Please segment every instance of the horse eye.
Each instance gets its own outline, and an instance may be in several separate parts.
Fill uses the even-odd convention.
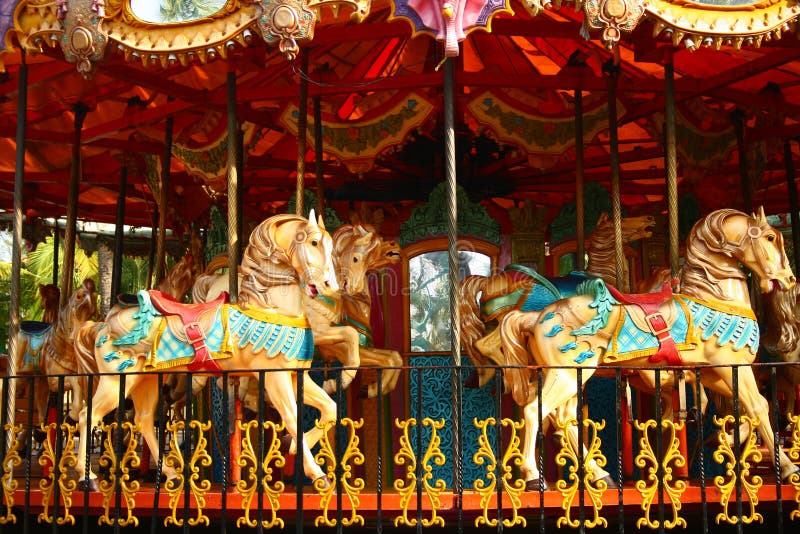
[[[358,258],[356,257],[353,258],[353,263],[358,263]]]
[[[316,247],[318,244],[317,240],[312,240],[311,242],[312,246]]]
[[[768,241],[772,242],[775,241],[775,237],[774,235],[770,235],[767,237]]]

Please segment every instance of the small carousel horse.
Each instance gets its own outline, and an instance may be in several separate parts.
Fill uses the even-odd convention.
[[[78,370],[73,343],[79,328],[97,313],[97,298],[94,281],[87,278],[73,293],[65,307],[58,310],[59,289],[53,285],[40,286],[40,293],[45,309],[45,319],[52,320],[54,310],[57,310],[57,318],[54,323],[40,322],[23,322],[20,332],[17,337],[17,349],[12,356],[15,362],[18,376],[32,375],[34,403],[40,423],[45,421],[49,393],[59,391],[59,376],[64,375],[64,390],[73,392],[69,415],[76,421],[84,398],[82,383],[75,374]],[[17,394],[23,394],[28,381],[24,380]]]
[[[762,209],[756,218],[734,210],[725,209],[714,212],[695,224],[688,239],[685,263],[681,276],[681,295],[665,291],[660,300],[651,294],[635,305],[630,296],[619,294],[599,280],[588,281],[578,295],[557,301],[538,312],[513,312],[507,315],[500,326],[503,349],[510,363],[519,366],[539,365],[544,376],[541,390],[532,392],[524,401],[525,434],[521,470],[529,490],[539,487],[536,444],[539,410],[544,418],[566,406],[574,406],[578,386],[576,367],[581,366],[584,381],[594,374],[594,367],[672,365],[705,366],[700,378],[703,385],[728,398],[734,394],[732,365],[738,367],[739,402],[746,414],[758,421],[759,434],[770,454],[774,451],[774,436],[770,422],[767,402],[760,393],[752,368],[759,342],[759,330],[751,307],[746,275],[740,268],[741,263],[759,277],[762,292],[768,293],[776,289],[789,289],[796,283],[784,251],[782,235],[768,224]],[[531,385],[531,367],[516,367],[508,371],[509,379]],[[798,469],[780,449],[779,456],[782,477],[786,478]]]
[[[505,361],[500,348],[499,331],[495,328],[506,314],[513,310],[529,311],[538,310],[560,298],[573,295],[576,287],[588,277],[600,278],[613,285],[617,285],[614,255],[614,224],[607,214],[603,212],[589,237],[588,264],[585,273],[577,273],[549,280],[523,266],[509,265],[504,272],[489,277],[477,275],[468,276],[461,282],[459,304],[461,323],[461,345],[477,368],[478,386],[486,384],[494,374],[491,368],[485,367],[493,362],[501,366]],[[651,236],[655,221],[652,216],[622,218],[622,240],[625,244]],[[492,330],[487,334],[490,325]]]
[[[156,372],[167,368],[184,372],[193,371],[217,372],[221,370],[241,371],[254,375],[266,370],[265,394],[280,414],[288,432],[296,442],[298,417],[296,396],[298,372],[306,372],[310,365],[313,341],[302,303],[302,294],[332,296],[338,289],[331,258],[332,241],[320,217],[318,223],[312,210],[310,220],[294,215],[276,215],[261,223],[251,234],[241,267],[243,277],[238,306],[225,303],[227,295],[207,303],[186,305],[165,297],[158,291],[139,291],[140,305],[119,310],[96,331],[95,360],[100,374],[89,421],[86,406],[80,413],[78,429],[81,436],[87,436],[87,428],[94,428],[103,416],[117,407],[123,374],[126,397],[133,401],[136,421],[153,458],[158,462],[159,450],[154,423],[159,392]],[[320,410],[322,424],[336,419],[336,404],[311,380],[306,380],[303,401]],[[322,430],[315,428],[307,433],[302,445],[304,472],[313,480],[325,477],[310,451],[321,436]],[[75,466],[79,479],[85,480],[87,466],[81,461]],[[77,457],[86,458],[88,440],[81,439]],[[164,466],[164,473],[169,480],[178,475],[172,467]],[[90,484],[96,488],[95,474],[89,469]]]
[[[780,366],[778,374],[778,379],[786,398],[786,404],[789,409],[793,409],[796,405],[797,387],[800,383],[800,284],[785,292],[775,292],[764,299],[765,315],[765,331],[761,345],[770,355],[775,356],[781,361],[793,363],[796,365]]]

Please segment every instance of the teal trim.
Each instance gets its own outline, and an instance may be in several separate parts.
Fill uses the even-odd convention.
[[[555,313],[553,312],[547,312],[547,313],[543,315],[539,322],[540,324],[545,322],[555,317]]]
[[[549,332],[545,333],[546,338],[547,337],[553,337],[563,330],[563,325],[559,324],[557,324],[553,326]]]
[[[548,289],[552,293],[556,301],[564,297],[559,290],[545,277],[541,275],[534,270],[526,266],[519,264],[508,264],[504,270],[507,271],[513,271],[520,272],[535,279],[538,283]]]
[[[582,364],[586,362],[589,358],[595,357],[595,353],[592,351],[588,350],[580,353],[574,360],[574,362],[578,364]]]
[[[580,284],[577,289],[577,295],[593,295],[593,301],[588,305],[597,310],[597,314],[587,324],[580,328],[572,331],[572,335],[594,335],[601,329],[607,326],[610,313],[614,306],[617,302],[610,293],[602,279],[590,279]]]
[[[489,317],[497,311],[505,307],[514,308],[521,297],[524,293],[526,289],[518,289],[518,290],[487,300],[480,305],[481,313],[484,317]]]
[[[559,350],[563,353],[565,353],[575,349],[579,346],[578,345],[576,341],[571,341],[566,344],[559,347]]]
[[[103,357],[104,361],[106,362],[110,362],[112,361],[120,358],[120,354],[119,351],[112,351]]]
[[[137,294],[139,301],[139,310],[133,314],[133,319],[137,320],[136,326],[129,332],[113,341],[112,346],[134,345],[147,337],[154,318],[161,315],[153,306],[147,290],[140,290]]]

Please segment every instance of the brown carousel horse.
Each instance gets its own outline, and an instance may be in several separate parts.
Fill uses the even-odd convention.
[[[57,312],[57,318],[54,323],[26,321],[22,323],[20,332],[17,337],[16,351],[12,356],[15,362],[18,376],[33,376],[33,391],[34,403],[40,424],[45,422],[49,394],[59,391],[59,376],[64,376],[64,390],[73,392],[69,415],[76,421],[84,398],[82,385],[76,374],[78,368],[74,347],[74,342],[78,329],[97,313],[97,298],[94,280],[86,279],[72,294],[65,307],[58,309],[59,290],[55,285],[40,286],[40,293],[45,309],[45,319],[53,320],[53,314]],[[18,395],[24,393],[28,380],[22,380],[22,386],[17,389]]]
[[[765,317],[765,332],[762,338],[762,347],[771,355],[782,361],[794,364],[781,366],[778,371],[779,386],[784,391],[787,409],[794,410],[797,403],[797,388],[800,383],[800,285],[796,285],[788,291],[782,292],[775,292],[764,299]]]
[[[309,220],[295,215],[276,215],[259,224],[250,236],[241,266],[243,277],[237,306],[225,303],[227,295],[210,302],[188,305],[176,302],[157,291],[139,291],[140,305],[123,309],[110,317],[97,332],[94,348],[96,365],[100,373],[97,389],[92,398],[91,421],[87,417],[86,406],[80,413],[78,429],[81,436],[88,435],[87,428],[94,428],[102,417],[117,407],[120,394],[121,376],[125,376],[124,395],[132,400],[137,424],[153,458],[158,462],[159,450],[154,423],[159,392],[157,372],[163,370],[219,372],[225,370],[255,375],[266,370],[265,395],[280,414],[288,433],[297,441],[297,372],[307,372],[310,366],[313,344],[308,322],[303,312],[303,294],[331,296],[338,290],[331,254],[332,242],[321,218],[317,223],[313,210]],[[303,402],[320,410],[322,424],[336,419],[336,405],[324,391],[310,379],[305,381]],[[316,428],[307,433],[302,445],[304,472],[313,480],[325,477],[310,451],[323,432]],[[75,466],[80,481],[85,479],[87,466],[82,460]],[[86,458],[88,440],[81,439],[77,457]],[[177,475],[174,468],[165,465],[163,471],[169,480]],[[88,475],[94,487],[96,476],[90,468]]]
[[[715,211],[695,224],[688,239],[685,263],[681,276],[681,294],[663,293],[663,303],[651,296],[648,303],[630,304],[630,297],[619,294],[599,280],[588,281],[578,295],[554,302],[539,312],[511,312],[500,326],[503,349],[510,363],[517,366],[507,372],[510,380],[528,385],[532,384],[530,365],[542,366],[543,382],[542,389],[517,398],[524,403],[525,434],[521,470],[529,490],[539,486],[536,444],[540,408],[543,419],[566,406],[574,407],[577,393],[577,367],[581,367],[585,381],[595,372],[595,367],[673,365],[704,366],[701,381],[705,387],[728,398],[734,396],[732,365],[738,368],[738,400],[745,414],[757,420],[759,433],[768,452],[774,451],[774,439],[766,399],[760,394],[752,367],[759,341],[759,329],[751,307],[746,275],[739,265],[744,265],[759,278],[762,292],[790,289],[796,281],[784,252],[782,235],[767,223],[762,209],[757,218],[734,210]],[[786,478],[798,469],[780,449],[779,456],[782,477]],[[670,335],[665,337],[649,317],[666,324]],[[565,420],[574,416],[560,412],[559,417]],[[657,311],[644,309],[656,305]]]
[[[468,276],[460,284],[459,308],[461,321],[461,345],[477,368],[478,386],[486,384],[495,373],[487,366],[493,364],[501,365],[505,362],[501,350],[499,331],[495,328],[507,313],[513,310],[527,311],[540,310],[546,305],[562,297],[573,295],[577,285],[588,277],[600,278],[613,285],[617,285],[614,255],[614,224],[607,214],[603,212],[589,237],[588,264],[585,273],[575,273],[555,279],[549,280],[523,266],[509,265],[504,272],[489,277],[477,275]],[[652,216],[622,218],[622,240],[624,244],[651,236],[655,221]]]

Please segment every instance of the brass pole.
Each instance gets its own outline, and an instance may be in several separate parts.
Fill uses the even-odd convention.
[[[585,268],[585,229],[584,196],[584,134],[583,113],[582,90],[577,88],[574,92],[575,104],[575,129],[576,199],[576,262],[575,269],[582,272]]]
[[[159,205],[158,232],[156,256],[155,277],[157,287],[166,274],[166,230],[169,201],[169,194],[171,186],[171,164],[173,137],[173,117],[166,118],[164,149],[164,154],[162,160],[162,166],[161,181],[159,193]]]
[[[304,191],[305,169],[305,157],[307,149],[307,111],[308,85],[307,76],[309,64],[309,59],[307,51],[303,49],[302,54],[302,75],[300,80],[299,101],[298,131],[297,140],[297,157],[296,198],[296,215],[304,215]]]
[[[614,228],[614,244],[615,252],[617,286],[627,293],[629,284],[625,276],[625,259],[622,238],[621,220],[622,216],[620,193],[620,172],[618,138],[617,109],[616,89],[618,72],[618,68],[616,64],[610,67],[607,78],[608,91],[609,135],[609,147],[610,153],[612,212]]]
[[[227,149],[227,167],[228,213],[228,250],[229,272],[229,291],[231,303],[236,303],[238,299],[238,272],[239,244],[239,219],[238,215],[239,201],[239,191],[237,167],[237,140],[239,128],[236,112],[236,72],[230,69],[227,75],[227,126],[228,130]]]
[[[8,343],[7,376],[13,376],[17,375],[16,360],[13,356],[17,350],[17,336],[19,328],[19,310],[21,286],[20,272],[21,268],[21,251],[23,243],[22,231],[23,221],[23,195],[25,160],[25,134],[27,118],[28,78],[28,69],[25,59],[25,52],[22,50],[18,84],[19,90],[17,114],[15,169],[12,230],[11,273],[9,304],[9,320]],[[13,424],[16,420],[16,380],[8,380],[6,423]],[[11,441],[11,431],[7,429],[5,444],[7,448]]]
[[[667,192],[668,214],[669,258],[669,265],[672,276],[677,276],[679,269],[679,226],[677,172],[675,95],[674,86],[674,65],[671,55],[665,65],[665,124],[664,128],[665,144],[666,184]]]
[[[792,240],[794,264],[794,273],[800,272],[800,220],[798,220],[798,198],[795,177],[795,172],[791,147],[791,140],[784,140],[784,157],[787,179],[787,184],[789,196],[791,217]]]
[[[317,212],[324,217],[325,199],[323,161],[322,127],[321,108],[321,98],[318,96],[313,96],[314,137],[315,157],[315,164],[317,203]]]
[[[65,248],[62,269],[60,307],[64,308],[67,304],[72,292],[74,273],[74,262],[76,239],[77,209],[79,186],[82,173],[81,148],[81,133],[84,120],[89,109],[85,104],[78,102],[73,106],[74,120],[74,134],[72,150],[72,163],[67,202],[67,217],[65,231]]]
[[[127,164],[123,163],[120,172],[120,181],[117,202],[117,209],[116,213],[114,247],[111,296],[112,294],[112,304],[121,290],[121,285],[124,243],[124,231],[125,203],[127,188],[127,179],[128,169]]]
[[[752,191],[748,169],[749,165],[744,132],[744,111],[737,109],[731,115],[736,134],[739,159],[739,166],[743,205],[743,211],[748,214],[752,213]]]

